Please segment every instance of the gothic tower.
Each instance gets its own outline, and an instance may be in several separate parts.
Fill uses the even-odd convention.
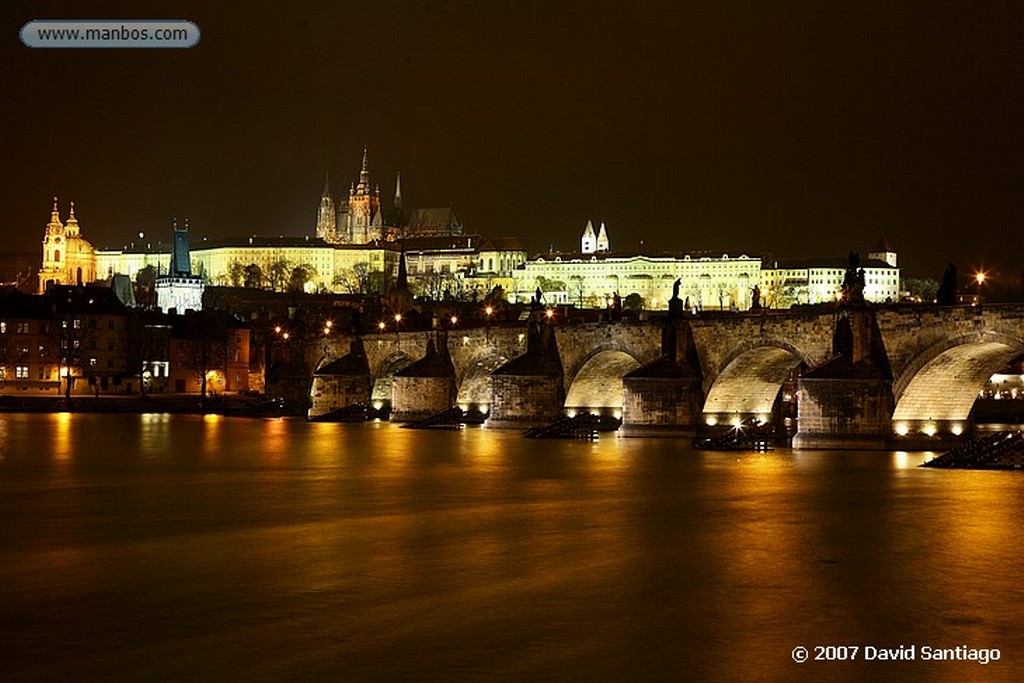
[[[329,183],[329,176],[325,174],[325,181],[323,191],[317,216],[316,233],[317,237],[323,239],[329,243],[335,243],[339,240],[336,230],[336,216],[334,204],[330,194]]]
[[[358,184],[350,186],[347,217],[349,242],[355,244],[364,244],[374,239],[381,239],[383,235],[383,223],[380,211],[380,188],[371,184],[368,168],[368,155],[365,147]]]

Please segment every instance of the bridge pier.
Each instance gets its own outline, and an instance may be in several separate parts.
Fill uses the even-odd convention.
[[[894,409],[891,381],[884,379],[810,376],[799,379],[798,420],[798,431],[793,440],[793,449],[885,449],[892,429],[891,417]]]
[[[362,341],[355,337],[350,344],[350,353],[315,370],[310,391],[310,407],[306,416],[311,419],[354,404],[369,401],[372,390],[372,383],[369,368]]]
[[[892,376],[873,312],[862,306],[852,306],[842,311],[836,322],[833,343],[833,358],[805,373],[798,381],[798,431],[793,440],[793,447],[799,449],[885,449],[891,432],[895,404],[892,387]]]
[[[394,374],[392,382],[392,407],[391,420],[395,422],[409,422],[419,420],[449,409],[456,404],[457,386],[453,365],[448,352],[447,341],[440,335],[439,343],[435,344],[434,339],[429,339],[424,357]]]
[[[564,384],[564,373],[552,324],[540,321],[540,311],[535,311],[529,326],[526,352],[493,371],[491,375],[492,398],[490,415],[485,425],[492,428],[515,428],[522,429],[545,425],[562,416],[566,396]]]
[[[689,326],[680,321],[682,304],[677,297],[670,302],[670,314],[662,329],[662,357],[623,376],[623,409],[620,433],[624,436],[693,436],[701,418],[703,393],[701,377]]]

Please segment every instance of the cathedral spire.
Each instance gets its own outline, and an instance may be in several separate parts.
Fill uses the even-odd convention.
[[[325,174],[325,178],[323,190],[322,197],[330,197],[329,178],[329,172]]]
[[[606,252],[610,250],[610,245],[605,226],[605,222],[601,221],[600,228],[596,243],[596,248],[598,252]]]
[[[401,176],[399,171],[396,176],[396,182],[394,200],[394,205],[396,209],[403,209],[401,187]]]
[[[367,148],[364,146],[360,175],[360,183],[369,188],[368,154]]]

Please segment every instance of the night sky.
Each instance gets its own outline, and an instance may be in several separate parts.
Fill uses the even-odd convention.
[[[301,235],[312,232],[325,171],[336,194],[357,177],[363,146],[369,147],[371,174],[390,203],[396,171],[401,171],[405,206],[453,206],[468,230],[487,235],[518,235],[530,251],[577,248],[586,219],[605,220],[614,250],[705,250],[799,258],[868,250],[883,230],[899,252],[906,274],[938,277],[950,258],[965,272],[981,266],[1017,276],[1022,258],[1021,199],[1024,183],[1024,2],[1002,2],[615,2],[337,2],[233,3],[223,2],[9,2],[1,7],[4,159],[0,196],[6,250],[37,250],[54,194],[74,200],[84,233],[96,246],[120,246],[141,231],[166,239],[173,216],[189,216],[194,236]],[[31,50],[19,43],[18,30],[27,20],[36,19],[189,19],[202,29],[201,43],[192,50]]]

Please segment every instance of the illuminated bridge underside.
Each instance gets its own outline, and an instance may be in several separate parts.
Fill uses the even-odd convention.
[[[981,389],[990,376],[1004,363],[1020,353],[1020,349],[1002,342],[982,342],[957,346],[942,353],[925,365],[913,378],[899,397],[893,416],[893,421],[940,420],[966,420]]]
[[[382,364],[377,378],[375,379],[371,395],[371,399],[374,403],[385,402],[390,403],[392,399],[392,380],[395,373],[410,365],[414,362],[412,358],[403,354],[394,356],[390,358]]]
[[[577,374],[572,383],[567,394],[565,403],[565,407],[610,408],[621,408],[623,403],[622,376],[640,367],[639,363],[629,354],[619,351],[602,351],[586,362]]]
[[[705,414],[748,414],[766,415],[770,414],[776,397],[784,380],[802,360],[788,350],[775,347],[761,347],[747,352],[734,359],[719,375],[708,394],[703,410]]]
[[[457,403],[464,408],[489,405],[491,401],[491,382],[490,373],[508,361],[504,356],[492,356],[473,363],[466,371],[459,388]]]

